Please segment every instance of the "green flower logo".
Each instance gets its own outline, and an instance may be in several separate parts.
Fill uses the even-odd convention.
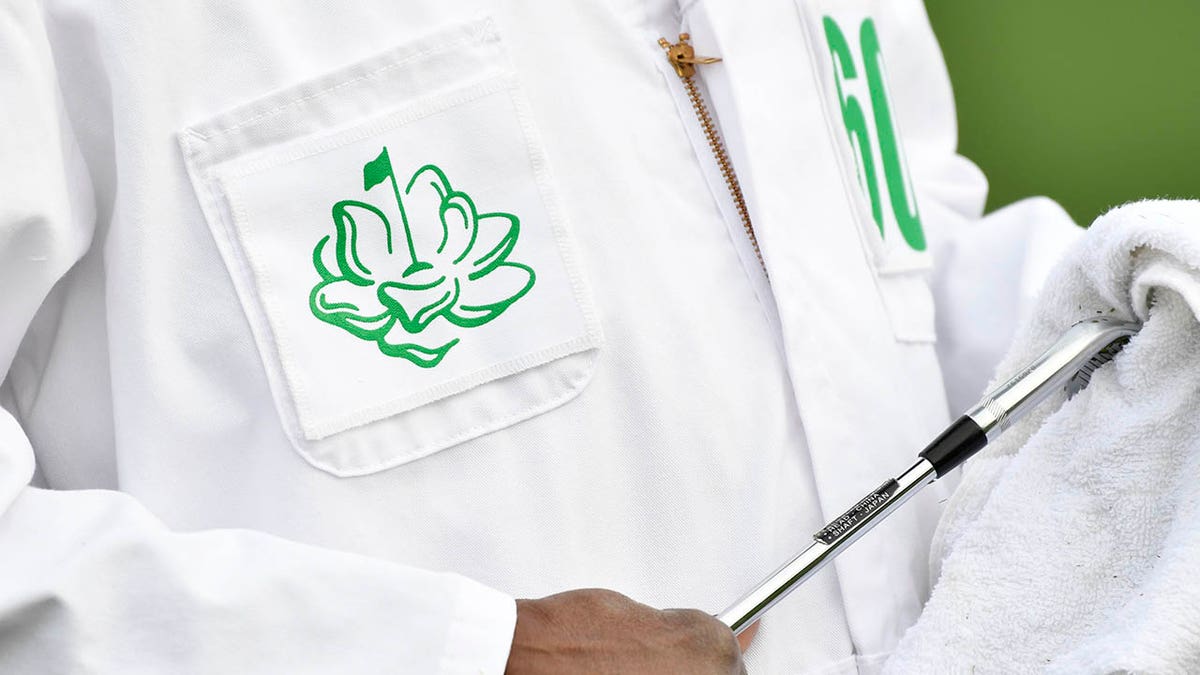
[[[310,294],[310,308],[315,318],[338,327],[363,340],[373,341],[384,355],[405,359],[422,368],[435,368],[461,338],[438,344],[439,340],[421,340],[422,333],[439,318],[465,330],[493,321],[534,286],[536,275],[531,267],[507,260],[519,237],[520,221],[515,215],[501,212],[479,213],[468,194],[453,189],[443,170],[431,163],[418,169],[401,192],[385,146],[377,158],[363,165],[364,191],[390,181],[403,228],[403,240],[395,239],[391,222],[381,209],[364,201],[342,200],[332,207],[333,232],[316,243],[311,259],[320,279]]]

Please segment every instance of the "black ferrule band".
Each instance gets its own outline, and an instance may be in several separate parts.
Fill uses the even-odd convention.
[[[958,466],[972,456],[987,444],[986,434],[971,417],[964,415],[957,420],[923,450],[919,455],[932,464],[939,478]]]

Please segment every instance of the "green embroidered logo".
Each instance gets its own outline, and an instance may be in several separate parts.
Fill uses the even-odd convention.
[[[401,193],[386,147],[362,168],[365,192],[389,180],[405,237],[397,242],[390,221],[382,209],[358,199],[338,201],[331,210],[335,233],[322,238],[313,249],[312,262],[321,279],[309,294],[310,309],[316,318],[343,329],[361,339],[375,342],[384,355],[403,358],[422,368],[435,368],[461,338],[437,344],[440,340],[422,339],[422,333],[440,317],[458,328],[469,329],[493,321],[534,286],[536,275],[531,267],[507,260],[519,237],[520,222],[516,215],[500,212],[478,213],[470,195],[453,189],[443,170],[430,163],[416,170]]]

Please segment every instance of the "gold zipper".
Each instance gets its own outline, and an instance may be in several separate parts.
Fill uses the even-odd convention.
[[[712,119],[707,106],[693,78],[696,72],[696,65],[709,64],[719,62],[721,58],[703,57],[696,57],[694,47],[689,43],[690,37],[688,33],[681,33],[677,44],[673,44],[664,38],[659,38],[659,45],[665,50],[667,58],[684,85],[699,123],[734,203],[746,234],[753,248],[754,252],[765,272],[762,256],[739,182],[719,133]]]

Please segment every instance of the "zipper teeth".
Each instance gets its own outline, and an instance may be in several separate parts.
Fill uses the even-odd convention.
[[[740,184],[721,138],[701,94],[692,77],[683,75],[681,78],[696,115],[734,203],[745,232],[760,264],[765,269],[761,252]]]
[[[696,116],[732,199],[746,235],[764,273],[766,269],[743,193],[724,144],[709,112],[708,107],[694,80],[697,65],[709,64],[719,62],[720,58],[696,57],[694,47],[689,43],[690,35],[681,32],[678,43],[673,44],[665,38],[660,38],[658,44],[664,49],[668,60],[684,85]]]

